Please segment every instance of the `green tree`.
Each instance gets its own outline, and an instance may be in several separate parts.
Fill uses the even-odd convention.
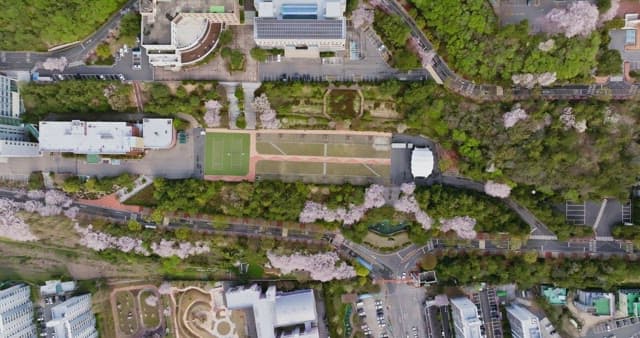
[[[354,266],[356,273],[357,276],[362,277],[366,277],[369,275],[370,271],[364,266],[362,264],[356,263]]]
[[[425,271],[429,271],[434,270],[437,265],[438,261],[436,256],[430,253],[428,253],[422,257],[419,263],[421,269]]]
[[[619,50],[607,50],[603,52],[598,57],[597,75],[616,75],[622,73],[622,66],[623,62]]]
[[[134,219],[130,219],[127,224],[128,228],[131,232],[140,232],[144,226]]]
[[[265,62],[269,54],[267,51],[259,47],[255,47],[251,49],[250,54],[252,58],[259,62]]]
[[[180,227],[175,230],[175,235],[178,240],[185,241],[189,240],[191,236],[191,229],[186,227]]]

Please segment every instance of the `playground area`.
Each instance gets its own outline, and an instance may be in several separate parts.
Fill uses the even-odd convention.
[[[249,168],[250,144],[250,135],[243,133],[207,133],[205,142],[205,160],[204,171],[205,175],[215,175],[244,176],[248,174]]]

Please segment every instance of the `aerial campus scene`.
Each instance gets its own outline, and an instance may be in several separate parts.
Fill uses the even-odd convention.
[[[70,337],[431,338],[545,338],[549,337],[640,338],[640,128],[640,0],[23,0],[4,2],[0,23],[0,337]]]

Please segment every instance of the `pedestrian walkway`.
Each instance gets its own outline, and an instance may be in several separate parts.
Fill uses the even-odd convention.
[[[256,129],[257,125],[257,119],[256,112],[253,105],[255,91],[261,86],[261,82],[243,82],[242,87],[244,94],[244,111],[246,122],[246,129]]]

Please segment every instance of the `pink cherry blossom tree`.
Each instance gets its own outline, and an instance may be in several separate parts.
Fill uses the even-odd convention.
[[[261,123],[262,128],[267,129],[276,129],[280,128],[280,121],[277,117],[276,111],[272,109],[268,98],[264,92],[261,95],[255,98],[252,104],[257,114]]]
[[[474,228],[476,224],[476,220],[468,216],[458,216],[450,219],[440,219],[440,223],[441,225],[440,230],[443,232],[454,231],[459,238],[466,239],[473,239],[478,235]]]
[[[498,183],[490,180],[485,183],[484,188],[485,193],[490,196],[495,197],[501,198],[505,198],[509,197],[511,191],[511,187],[506,184]]]
[[[520,103],[514,105],[511,110],[503,114],[503,123],[506,129],[513,127],[517,122],[528,119],[528,115],[524,109],[522,109]]]
[[[206,112],[204,116],[204,120],[208,127],[220,127],[221,123],[220,108],[221,110],[222,106],[218,101],[214,100],[208,100],[205,105]]]
[[[168,282],[166,281],[159,286],[158,290],[159,294],[164,295],[168,295],[172,293],[173,286]]]
[[[9,199],[0,198],[0,236],[11,240],[24,242],[25,241],[34,241],[39,239],[31,232],[28,224],[20,217],[16,214],[21,208],[21,204]]]
[[[347,209],[343,208],[339,208],[332,210],[320,203],[311,201],[307,201],[299,216],[300,223],[311,223],[320,220],[327,222],[339,222],[345,225],[351,225],[357,223],[369,209],[378,208],[382,207],[386,203],[385,196],[385,190],[384,186],[373,184],[365,190],[364,201],[362,205],[350,205]]]
[[[306,271],[310,273],[311,279],[324,282],[336,279],[337,280],[354,278],[356,275],[355,269],[344,262],[341,262],[338,256],[335,252],[329,252],[307,255],[300,253],[295,253],[291,255],[278,255],[272,252],[268,252],[267,257],[272,267],[279,269],[282,274],[288,274],[297,271]]]
[[[177,242],[175,241],[162,239],[159,243],[151,243],[151,249],[153,253],[161,257],[167,257],[176,256],[180,258],[180,259],[184,259],[190,256],[198,255],[208,253],[210,250],[209,246],[203,242],[197,242],[193,244],[189,242]]]
[[[374,20],[374,11],[366,6],[364,2],[360,2],[359,6],[354,10],[352,12],[351,16],[351,20],[353,25],[355,29],[365,28],[372,24]]]
[[[597,7],[587,1],[573,1],[565,8],[555,8],[548,12],[543,19],[541,27],[548,33],[563,33],[567,38],[571,38],[575,36],[579,36],[586,37],[595,30],[599,20],[599,13]]]

